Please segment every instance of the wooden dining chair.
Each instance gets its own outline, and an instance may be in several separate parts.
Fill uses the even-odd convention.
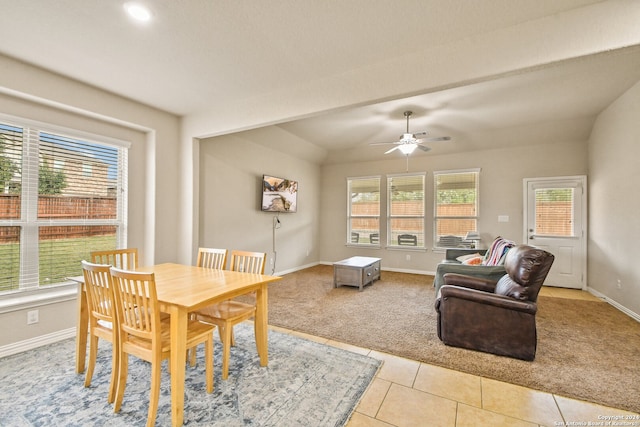
[[[161,379],[161,361],[170,358],[171,352],[170,322],[168,318],[161,319],[155,284],[155,277],[153,273],[133,272],[112,268],[111,273],[113,278],[114,290],[120,338],[118,376],[114,412],[120,411],[126,385],[128,370],[128,354],[133,355],[151,363],[151,385],[147,426],[154,425],[157,411]],[[213,331],[216,326],[189,319],[188,322],[186,342],[187,349],[193,349],[203,342],[205,346],[205,358],[206,388],[208,394],[213,391],[214,374],[213,369]]]
[[[103,339],[112,343],[112,363],[110,384],[108,398],[109,404],[114,401],[116,389],[119,351],[118,346],[118,331],[115,318],[115,305],[112,278],[110,271],[111,266],[91,263],[83,260],[82,265],[89,318],[89,360],[84,384],[85,388],[90,386],[96,362],[98,343],[99,338]]]
[[[92,263],[101,264],[108,264],[119,269],[128,270],[134,270],[138,268],[139,257],[137,248],[127,248],[123,249],[118,249],[99,251],[94,251],[90,253]]]
[[[221,270],[225,268],[226,264],[228,250],[224,249],[200,247],[198,251],[197,266],[207,268]],[[190,362],[191,366],[195,366],[195,351],[187,351],[187,358]],[[220,337],[222,340],[222,335],[219,329]],[[195,318],[195,314],[192,313],[192,318]]]
[[[227,255],[228,251],[226,249],[206,248],[201,247],[198,252],[197,265],[201,267],[209,268],[214,269],[224,269],[226,265]]]
[[[231,252],[230,265],[230,270],[257,274],[264,274],[266,255],[266,253],[260,252],[255,252],[234,250]]]
[[[235,340],[233,332],[233,326],[255,316],[256,308],[256,304],[250,304],[234,300],[228,300],[208,306],[194,313],[196,319],[206,322],[214,324],[219,327],[219,332],[223,347],[223,357],[222,377],[225,381],[228,377],[230,353],[230,347],[235,345]],[[235,250],[231,252],[230,268],[233,271],[240,271],[258,274],[263,274],[265,265],[266,253],[259,252],[237,251]]]

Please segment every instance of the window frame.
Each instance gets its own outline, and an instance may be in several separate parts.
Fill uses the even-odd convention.
[[[426,172],[410,172],[412,173],[392,174],[386,176],[387,201],[386,206],[387,211],[386,216],[387,235],[386,237],[387,247],[392,249],[415,250],[422,250],[426,249],[426,201],[427,197],[426,188]],[[402,215],[392,214],[392,199],[393,193],[392,188],[393,179],[403,177],[420,177],[422,181],[422,215]],[[418,219],[422,224],[422,230],[420,234],[417,234],[417,241],[415,246],[409,245],[400,245],[397,240],[393,241],[394,230],[392,226],[392,219]]]
[[[116,247],[127,246],[128,178],[128,159],[131,142],[47,123],[8,115],[0,114],[0,124],[22,129],[22,138],[20,152],[20,218],[0,219],[0,227],[20,226],[19,249],[19,274],[17,287],[0,291],[0,308],[9,303],[8,299],[20,295],[40,295],[49,294],[58,295],[66,289],[77,288],[75,282],[67,280],[50,284],[41,284],[39,260],[41,246],[39,232],[44,227],[91,226],[116,226]],[[38,213],[39,194],[38,187],[38,176],[43,154],[40,150],[43,134],[53,135],[78,141],[85,144],[102,146],[117,150],[116,181],[118,186],[115,218],[76,218],[58,219],[47,217],[39,218]]]
[[[347,246],[357,246],[380,247],[382,205],[381,202],[381,191],[382,175],[372,175],[374,176],[351,177],[347,177],[347,227],[345,239]],[[377,180],[378,194],[378,214],[364,215],[357,215],[353,214],[352,193],[353,183],[359,181],[369,181],[372,180]],[[352,237],[353,230],[352,225],[354,219],[371,219],[376,217],[378,224],[377,232],[378,236],[378,243],[371,243],[371,235],[376,233],[369,233],[368,242],[353,242]]]
[[[468,169],[464,169],[437,171],[433,172],[433,250],[445,250],[453,246],[439,246],[438,221],[442,219],[450,219],[473,220],[475,223],[475,229],[470,231],[478,232],[478,223],[480,219],[480,212],[479,208],[480,204],[480,168],[472,168]],[[475,215],[471,216],[438,216],[438,177],[442,175],[455,175],[470,174],[472,173],[476,174],[475,183]],[[464,238],[463,238],[460,246],[454,246],[457,247],[465,247],[463,245],[473,246],[475,242],[465,242]]]

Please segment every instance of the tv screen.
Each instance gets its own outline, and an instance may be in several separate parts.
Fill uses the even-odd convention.
[[[297,211],[297,197],[298,185],[297,181],[267,175],[263,175],[263,186],[262,193],[261,210],[267,212],[289,212],[293,213]]]

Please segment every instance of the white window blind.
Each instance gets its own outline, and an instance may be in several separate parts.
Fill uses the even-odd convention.
[[[387,176],[388,224],[388,246],[425,248],[424,240],[425,202],[425,173],[420,174],[409,174]]]
[[[347,234],[346,238],[348,244],[379,245],[380,231],[380,176],[374,177],[350,178],[347,181],[348,210],[347,227]]]
[[[535,189],[535,234],[543,236],[571,237],[575,236],[574,209],[574,188],[548,188],[548,189]]]
[[[126,243],[127,147],[125,143],[117,144],[107,138],[102,141],[100,137],[90,140],[85,134],[46,129],[46,125],[0,123],[0,135],[2,139],[1,176],[2,192],[0,196],[0,256],[8,254],[10,261],[8,266],[0,268],[0,292],[35,288],[65,282],[67,277],[81,275],[81,259],[89,259],[90,251],[115,248]]]
[[[21,225],[14,225],[19,222],[21,215],[20,181],[15,178],[20,175],[22,160],[22,148],[23,132],[21,127],[5,125],[0,125],[0,261],[0,291],[19,288],[20,270],[20,258],[21,248],[20,241]]]
[[[435,246],[443,248],[462,246],[469,243],[464,240],[468,232],[477,232],[479,175],[479,170],[466,170],[464,171],[452,171],[434,172],[435,199],[434,228],[434,236]]]

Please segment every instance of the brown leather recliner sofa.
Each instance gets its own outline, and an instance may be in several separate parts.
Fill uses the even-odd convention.
[[[497,281],[453,273],[445,274],[444,283],[434,304],[438,314],[437,327],[438,337],[447,345],[476,350],[526,360],[534,360],[537,344],[536,322],[537,296],[554,260],[554,256],[546,251],[526,245],[520,245],[511,249],[506,256],[505,265],[506,274]]]

